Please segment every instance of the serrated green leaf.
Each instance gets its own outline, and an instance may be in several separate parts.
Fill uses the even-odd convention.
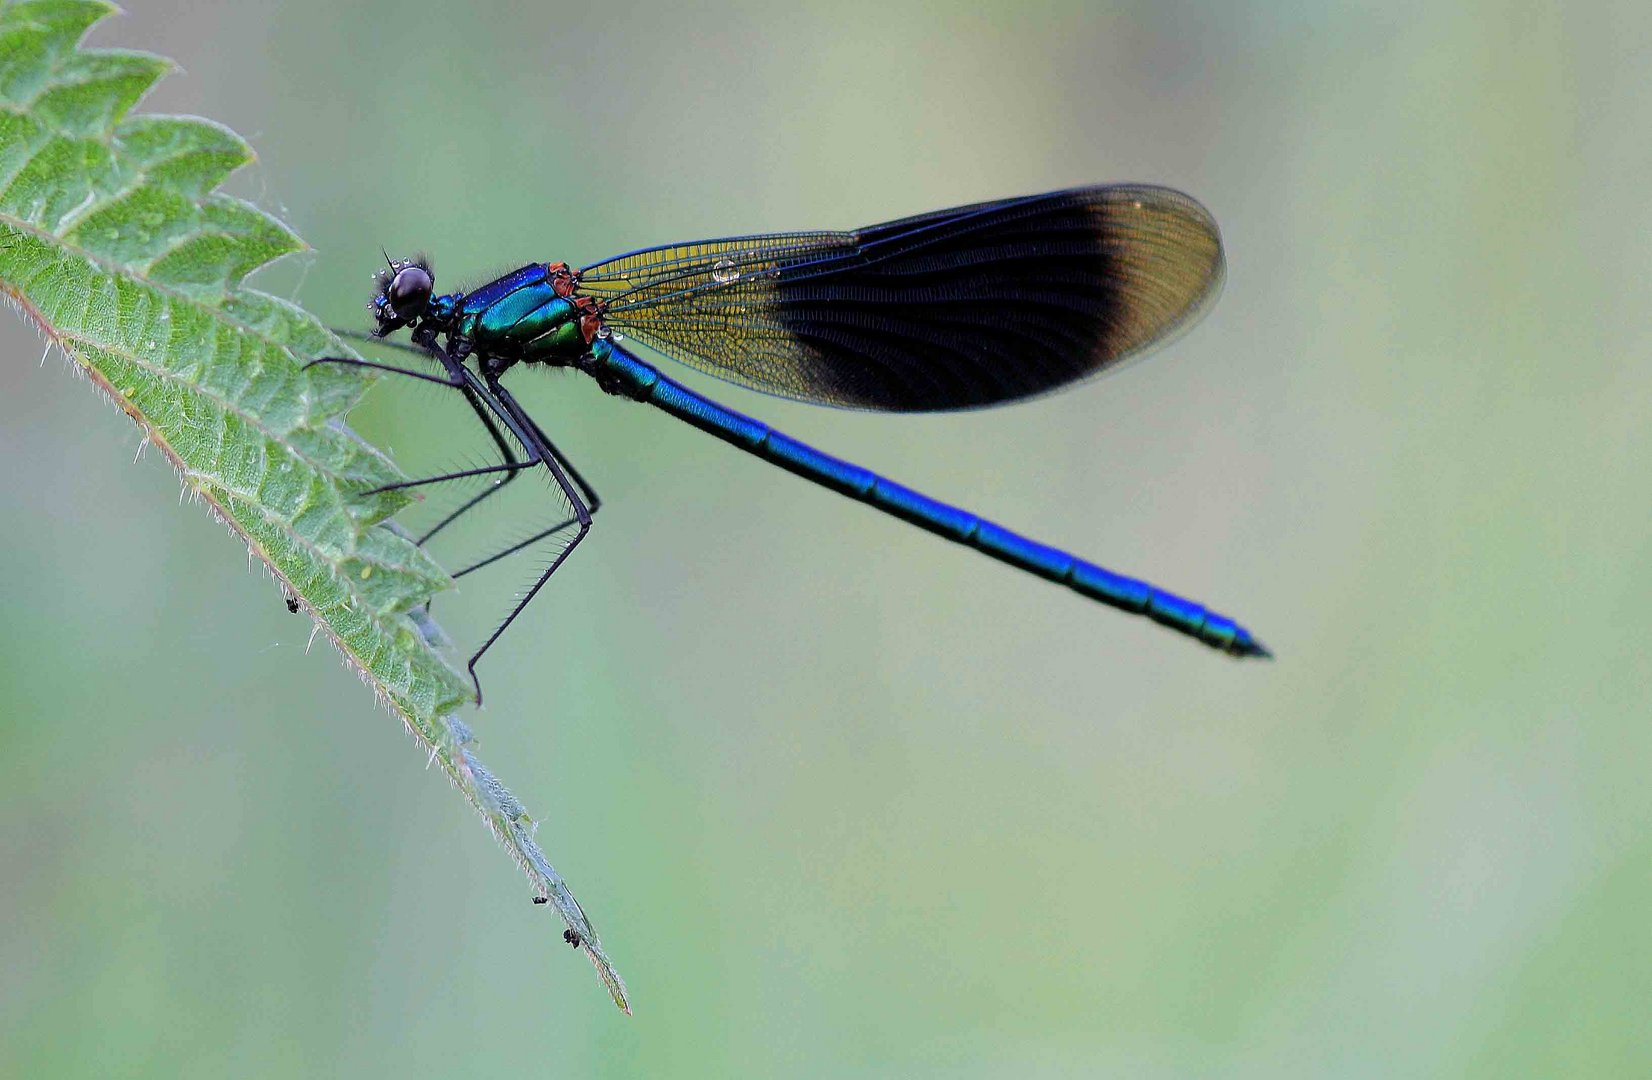
[[[469,701],[470,683],[436,651],[440,635],[421,607],[433,592],[452,584],[443,569],[385,520],[407,500],[397,492],[364,500],[351,493],[405,479],[389,460],[346,428],[343,418],[371,382],[362,372],[331,366],[304,371],[308,357],[354,354],[302,308],[240,285],[245,274],[304,245],[285,225],[249,204],[214,191],[221,180],[253,155],[231,130],[200,118],[125,115],[172,65],[146,53],[79,48],[86,30],[116,9],[96,0],[35,0],[0,4],[0,288],[124,410],[175,465],[185,483],[248,543],[424,746],[573,931],[618,1005],[629,1011],[624,989],[588,919],[532,838],[533,823],[513,796],[471,753],[469,731],[456,714]]]

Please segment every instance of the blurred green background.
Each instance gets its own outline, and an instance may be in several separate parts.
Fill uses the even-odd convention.
[[[685,380],[834,453],[1237,615],[1279,653],[1276,664],[1238,664],[844,501],[573,377],[521,371],[515,383],[607,500],[591,541],[489,660],[479,750],[544,822],[539,837],[592,916],[635,995],[636,1017],[620,1015],[468,808],[310,630],[151,452],[132,465],[140,435],[12,316],[0,321],[0,865],[0,1074],[23,1077],[426,1076],[914,1077],[1628,1075],[1652,1071],[1652,801],[1647,618],[1652,582],[1649,327],[1652,15],[1643,4],[987,4],[468,4],[286,0],[278,4],[141,4],[95,31],[94,43],[155,49],[183,65],[145,107],[213,116],[247,135],[262,157],[233,188],[286,218],[317,250],[256,279],[340,325],[359,325],[378,251],[430,250],[448,286],[535,258],[587,262],[645,244],[740,232],[851,226],[967,201],[1105,180],[1161,181],[1195,193],[1220,219],[1231,261],[1224,297],[1198,329],[1152,361],[1054,399],[973,415],[895,419],[795,406],[685,375]],[[429,426],[420,392],[380,386],[355,422],[399,454],[441,453],[457,423]],[[469,644],[530,574],[525,565],[437,604],[444,626]]]

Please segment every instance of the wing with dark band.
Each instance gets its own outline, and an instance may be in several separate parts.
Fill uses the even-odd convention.
[[[687,365],[742,386],[804,401],[873,410],[928,411],[971,408],[1040,395],[1101,372],[1163,343],[1194,322],[1218,292],[1225,267],[1216,223],[1198,202],[1175,190],[1145,185],[1110,185],[976,204],[843,232],[791,233],[714,240],[642,250],[584,268],[578,290],[606,302],[606,325]]]

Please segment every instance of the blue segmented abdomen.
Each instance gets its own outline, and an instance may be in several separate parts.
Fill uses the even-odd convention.
[[[661,374],[656,368],[605,341],[594,351],[599,377],[609,389],[657,407],[725,441],[803,477],[1018,568],[1066,586],[1087,597],[1131,613],[1140,614],[1230,655],[1266,657],[1272,655],[1244,628],[1228,617],[1144,582],[1119,575],[1060,550],[1036,542],[961,509],[940,502],[880,476],[867,469],[823,453],[764,424],[719,405]]]

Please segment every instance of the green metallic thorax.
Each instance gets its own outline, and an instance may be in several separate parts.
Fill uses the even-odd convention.
[[[590,351],[581,331],[577,308],[571,300],[557,294],[542,264],[524,268],[465,296],[452,329],[471,342],[473,349],[481,354],[522,361],[571,364]]]

